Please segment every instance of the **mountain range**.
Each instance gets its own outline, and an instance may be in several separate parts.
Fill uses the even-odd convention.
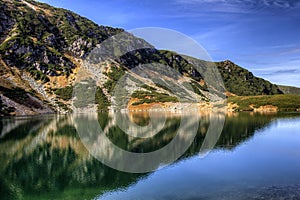
[[[209,65],[214,64],[219,71],[224,83],[224,91],[217,90],[223,94],[216,93],[215,98],[224,95],[228,97],[237,96],[276,95],[299,92],[298,88],[275,85],[266,80],[256,77],[252,73],[228,60],[220,62],[209,62],[190,57],[166,50],[158,50],[141,38],[137,38],[122,29],[99,25],[68,10],[53,7],[49,5],[30,0],[1,0],[0,5],[0,107],[0,115],[26,115],[48,113],[71,113],[74,90],[80,69],[85,60],[89,58],[89,54],[100,44],[107,39],[118,34],[124,34],[138,42],[147,44],[148,48],[129,52],[118,58],[111,58],[105,61],[105,71],[101,71],[101,80],[95,83],[95,99],[99,110],[109,110],[114,100],[113,93],[120,78],[125,75],[129,75],[133,83],[131,90],[135,92],[125,95],[131,107],[154,103],[178,102],[178,97],[170,88],[178,87],[187,96],[194,96],[206,103],[209,99],[208,94],[212,87],[202,74],[198,72],[195,68],[200,66],[206,72]],[[173,78],[168,82],[159,80],[154,82],[138,74],[133,74],[131,69],[138,68],[145,73],[150,70],[140,65],[146,66],[152,63],[159,63],[170,67],[183,77],[183,82],[189,83],[191,90]],[[76,103],[80,107],[81,101],[77,99]]]

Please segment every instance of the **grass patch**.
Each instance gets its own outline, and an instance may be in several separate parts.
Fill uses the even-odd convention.
[[[121,67],[113,66],[111,67],[111,71],[108,73],[105,74],[110,78],[107,82],[104,83],[104,87],[107,89],[108,93],[111,93],[112,92],[114,88],[117,83],[117,82],[125,73],[125,72]]]
[[[110,102],[109,101],[105,95],[100,87],[98,87],[96,88],[95,101],[98,105],[98,110],[103,111],[108,111],[108,107],[110,106]]]
[[[66,100],[70,100],[72,98],[73,92],[73,86],[66,86],[66,87],[53,90],[55,91],[53,92],[61,98],[61,99]]]
[[[157,89],[145,84],[141,86],[143,88],[150,91],[156,91]]]
[[[70,111],[70,110],[67,105],[59,101],[56,102],[58,106],[66,111]]]
[[[300,108],[300,95],[296,95],[287,94],[283,95],[272,95],[252,96],[241,96],[229,97],[227,102],[231,102],[236,104],[239,106],[238,110],[241,111],[251,111],[254,109],[249,106],[252,105],[256,108],[260,108],[258,107],[263,106],[269,105],[276,106],[281,111],[289,111],[296,110]]]
[[[134,106],[146,103],[165,102],[178,102],[178,99],[175,97],[167,95],[169,94],[155,92],[153,91],[150,92],[146,91],[137,91],[132,94],[132,98],[136,98],[140,99],[138,101],[133,103],[132,105]]]

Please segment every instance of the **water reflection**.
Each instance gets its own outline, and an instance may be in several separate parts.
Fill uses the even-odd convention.
[[[1,199],[63,199],[91,199],[105,192],[126,187],[140,179],[150,174],[138,174],[121,172],[106,166],[89,154],[81,140],[76,130],[81,124],[71,116],[54,116],[42,116],[27,118],[1,118],[0,123],[1,134],[0,139],[0,187]],[[99,113],[97,117],[93,116],[93,120],[97,119],[105,134],[113,144],[124,150],[137,153],[151,152],[164,147],[170,143],[176,135],[176,131],[180,128],[181,115],[167,116],[162,129],[153,138],[138,138],[125,134],[116,123],[115,116],[103,113]],[[288,118],[297,117],[297,114],[275,114],[265,115],[245,113],[237,113],[226,117],[224,128],[220,137],[212,134],[212,137],[219,137],[215,149],[222,149],[231,150],[250,138],[258,131],[268,127],[279,118]],[[211,114],[201,114],[201,119],[197,129],[197,133],[189,147],[179,159],[186,159],[204,150],[213,139],[204,139],[212,122]],[[149,125],[149,116],[145,114],[130,114],[127,118],[140,125]],[[188,126],[180,139],[184,141],[189,139]],[[192,125],[195,121],[195,116],[189,115],[186,120]],[[120,156],[113,152],[107,148],[108,156]],[[92,135],[89,139],[99,140],[99,135]]]
[[[153,171],[162,166],[172,163],[182,156],[192,143],[194,138],[197,134],[198,127],[202,124],[210,124],[207,131],[205,139],[201,148],[201,152],[206,153],[214,147],[221,133],[225,118],[225,114],[222,112],[200,113],[167,113],[150,111],[151,119],[147,126],[138,126],[140,125],[128,126],[133,122],[127,122],[128,117],[128,113],[114,113],[111,120],[110,126],[100,127],[98,122],[98,118],[96,114],[92,115],[81,114],[73,116],[74,124],[81,138],[83,143],[92,155],[106,165],[118,170],[133,173],[141,173]],[[128,141],[122,147],[117,143],[121,141]],[[115,136],[124,138],[114,139]],[[127,134],[128,131],[136,134]]]

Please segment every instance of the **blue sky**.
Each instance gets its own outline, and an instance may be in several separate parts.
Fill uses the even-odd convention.
[[[102,1],[98,0],[41,0],[41,1],[57,7],[65,8],[73,11],[92,20],[98,24],[124,28],[126,30],[145,27],[159,27],[171,29],[178,31],[189,36],[195,40],[206,49],[210,56],[216,61],[224,60],[228,59],[251,71],[256,75],[269,80],[277,84],[300,86],[300,0],[168,0],[106,0]]]

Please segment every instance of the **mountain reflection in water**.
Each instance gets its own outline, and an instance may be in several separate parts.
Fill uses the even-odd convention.
[[[72,116],[64,115],[46,115],[40,116],[17,118],[1,118],[0,123],[1,134],[0,139],[0,187],[1,199],[90,199],[109,191],[124,189],[140,180],[148,177],[151,173],[138,174],[118,171],[108,167],[90,155],[81,140],[76,129],[80,125]],[[120,126],[133,133],[138,132],[150,134],[148,129],[144,131],[142,127],[151,123],[149,115],[144,113],[138,113],[127,115],[128,119],[138,125],[134,130],[125,124],[117,126],[115,116],[100,112],[97,117],[93,116],[99,123],[105,134],[113,144],[127,151],[139,153],[152,152],[169,144],[176,135],[182,116],[178,115],[169,115],[159,124],[153,125],[153,138],[137,138],[122,131]],[[251,138],[260,130],[266,129],[272,124],[284,118],[290,119],[297,118],[299,114],[269,114],[233,113],[227,114],[222,134],[213,137],[219,137],[213,150],[232,151],[238,146]],[[193,139],[192,143],[182,156],[173,165],[199,154],[208,129],[213,118],[210,113],[201,114],[196,135]],[[197,123],[195,116],[191,115],[187,117],[190,124]],[[110,152],[109,156],[119,156]],[[190,140],[183,137],[182,140]],[[89,139],[94,138],[93,134]],[[187,132],[186,137],[190,137]]]

